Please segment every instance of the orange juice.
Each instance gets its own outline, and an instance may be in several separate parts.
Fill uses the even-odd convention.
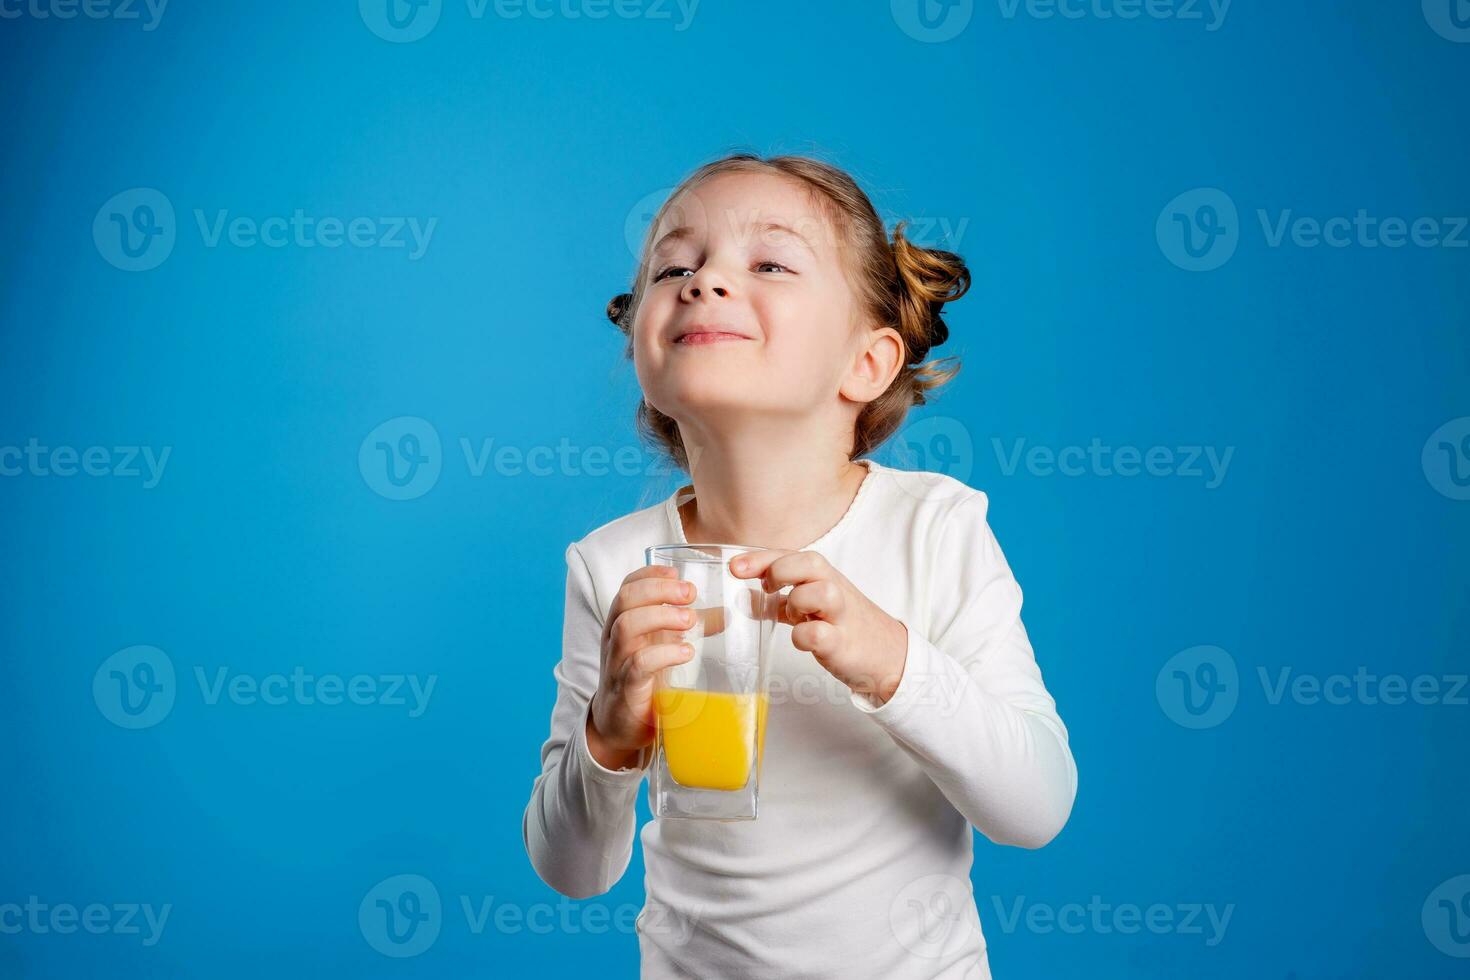
[[[655,709],[662,746],[671,777],[683,786],[722,790],[739,790],[747,785],[750,775],[750,747],[753,727],[757,747],[756,764],[758,768],[763,756],[764,730],[769,698],[767,693],[738,693],[666,688],[655,691]]]

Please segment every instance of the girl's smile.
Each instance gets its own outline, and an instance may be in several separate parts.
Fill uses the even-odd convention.
[[[752,338],[736,333],[716,330],[701,330],[697,329],[681,335],[675,341],[675,346],[704,346],[726,342],[751,340]]]

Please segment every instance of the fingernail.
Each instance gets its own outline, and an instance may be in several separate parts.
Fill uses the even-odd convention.
[[[691,583],[686,582],[681,587],[681,594],[687,597],[692,595],[693,587]]]
[[[738,573],[746,571],[747,564],[745,560],[741,559],[736,559],[731,562],[731,570]]]

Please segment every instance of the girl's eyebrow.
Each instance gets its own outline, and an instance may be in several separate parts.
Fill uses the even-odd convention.
[[[657,252],[664,248],[666,244],[670,244],[687,238],[692,235],[693,229],[688,226],[679,226],[662,235],[652,247],[651,252]]]
[[[762,222],[752,226],[751,230],[760,233],[768,233],[772,231],[785,232],[793,238],[815,256],[816,249],[806,237],[787,225],[777,222]],[[656,254],[667,246],[689,238],[694,233],[690,226],[679,226],[665,233],[652,247],[651,252]]]
[[[815,254],[816,250],[807,238],[789,226],[776,222],[763,222],[754,226],[754,230],[761,232],[779,231],[787,233],[809,251]]]

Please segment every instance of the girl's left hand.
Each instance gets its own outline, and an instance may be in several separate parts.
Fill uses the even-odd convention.
[[[809,651],[824,668],[858,694],[870,695],[880,704],[887,702],[898,686],[906,663],[907,626],[883,611],[817,552],[772,549],[742,554],[729,563],[735,578],[761,578],[762,590],[772,594],[791,584],[790,594],[777,597],[776,620],[793,626],[792,641],[796,648]]]

